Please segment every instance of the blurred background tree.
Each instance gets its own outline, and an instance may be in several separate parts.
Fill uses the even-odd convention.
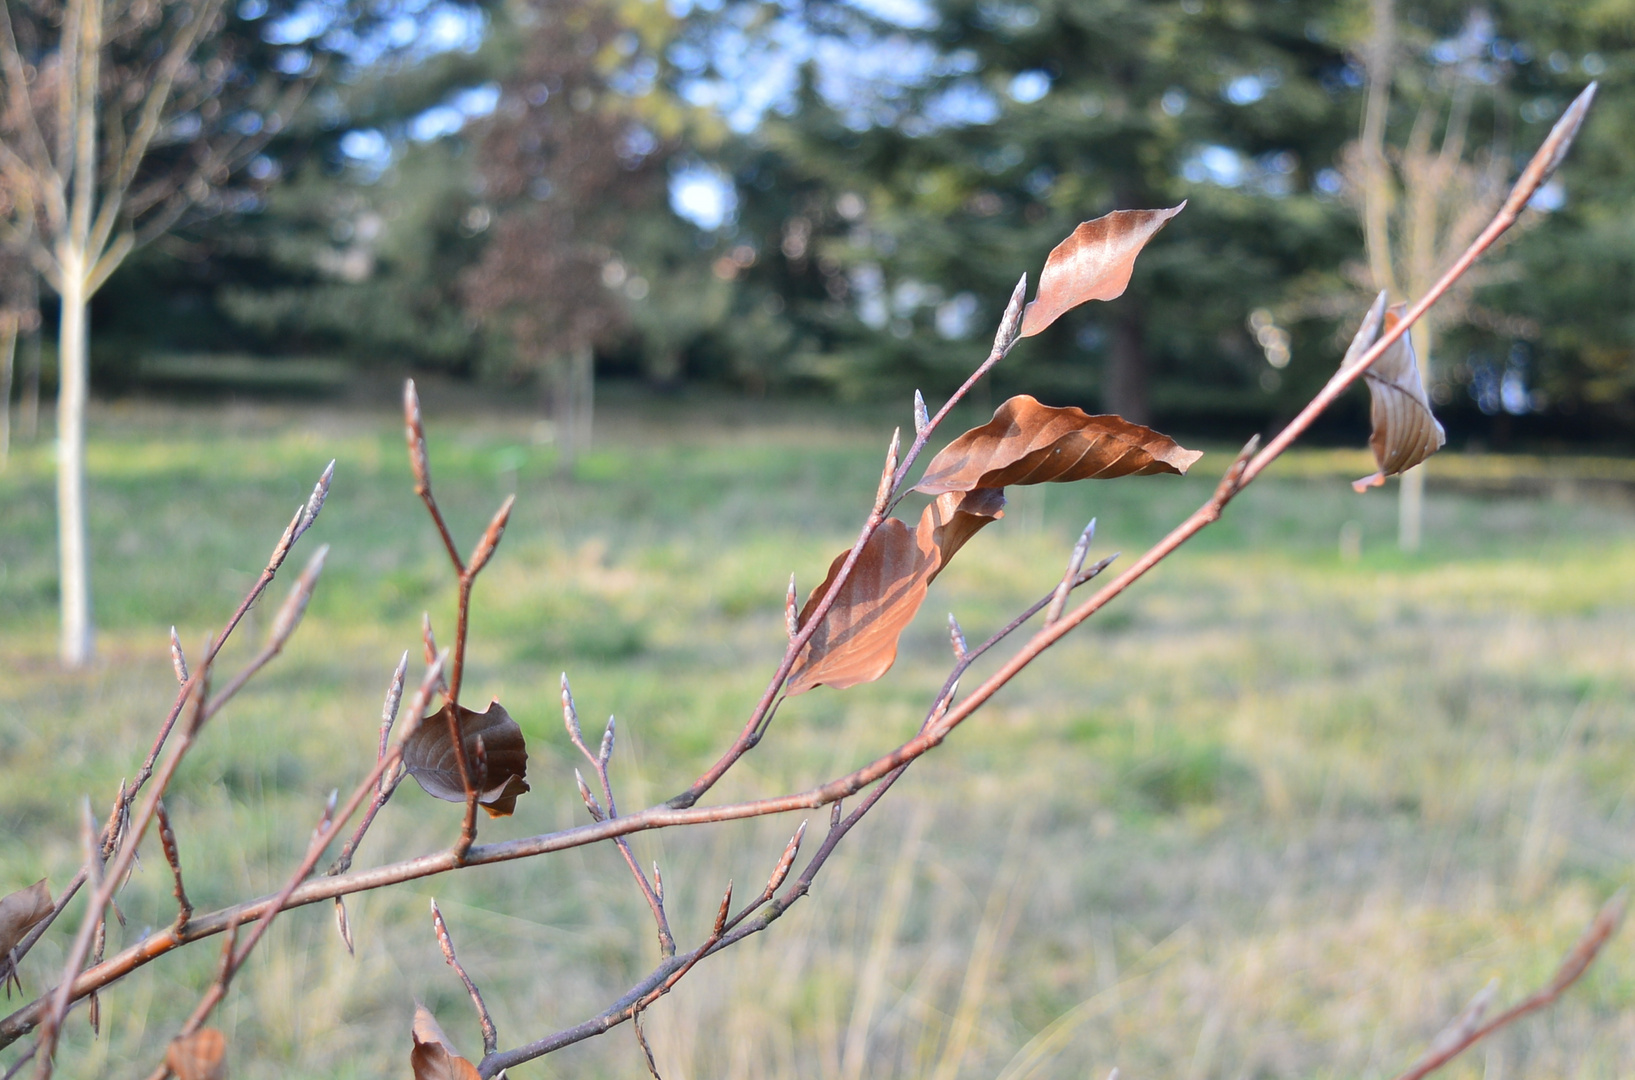
[[[1371,0],[1284,0],[1280,3],[944,0],[775,4],[705,0],[577,0],[575,4],[379,5],[342,43],[332,28],[364,16],[338,1],[307,22],[258,11],[254,0],[237,11],[246,32],[260,34],[269,63],[298,65],[289,50],[339,50],[307,107],[264,151],[267,188],[231,211],[185,224],[139,257],[145,272],[113,281],[97,308],[100,384],[114,388],[177,354],[323,359],[345,368],[407,364],[464,378],[536,383],[542,400],[589,402],[587,374],[669,392],[687,386],[849,398],[946,387],[1007,296],[1016,267],[1032,267],[1077,222],[1117,206],[1189,203],[1116,308],[1067,320],[998,379],[998,394],[1024,381],[1052,398],[1207,432],[1274,421],[1328,376],[1340,323],[1356,314],[1369,271],[1354,160],[1367,94]],[[1557,220],[1514,241],[1507,273],[1489,276],[1440,330],[1430,370],[1454,441],[1619,439],[1634,403],[1628,83],[1635,3],[1431,3],[1397,11],[1396,84],[1381,131],[1399,172],[1413,146],[1441,148],[1458,98],[1468,153],[1505,172],[1584,81],[1602,79],[1603,101],[1573,170],[1537,208]]]

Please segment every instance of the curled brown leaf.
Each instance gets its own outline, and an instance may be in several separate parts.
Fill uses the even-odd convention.
[[[1126,290],[1136,258],[1145,245],[1166,223],[1186,206],[1185,201],[1175,207],[1158,210],[1122,210],[1080,224],[1073,233],[1051,252],[1041,273],[1037,295],[1025,310],[1020,336],[1033,336],[1043,331],[1065,312],[1089,300],[1113,300]]]
[[[203,1028],[190,1035],[177,1038],[171,1042],[166,1055],[166,1064],[179,1080],[224,1080],[227,1074],[225,1057],[226,1037],[219,1029]]]
[[[485,767],[473,780],[479,791],[478,801],[493,818],[513,814],[517,798],[531,789],[526,781],[527,754],[524,738],[518,725],[496,700],[481,714],[451,702],[418,725],[404,743],[402,758],[405,768],[429,795],[451,802],[465,802],[465,787],[448,726],[449,709],[457,709],[459,730],[467,761],[475,767],[480,739]]]
[[[415,1080],[478,1080],[480,1074],[470,1061],[458,1055],[430,1012],[423,1006],[417,1006],[412,1029],[413,1047],[411,1053],[411,1064]]]
[[[1410,337],[1406,332],[1373,363],[1364,374],[1370,392],[1372,429],[1369,442],[1379,469],[1375,474],[1355,481],[1352,486],[1358,493],[1382,484],[1387,477],[1401,473],[1424,461],[1445,444],[1445,431],[1432,413]],[[1396,304],[1384,313],[1383,330],[1388,332],[1397,325],[1406,309],[1406,304]]]
[[[53,903],[45,878],[25,888],[12,893],[0,899],[0,961],[8,956],[34,926],[51,914]]]
[[[1003,514],[1004,496],[997,488],[942,494],[925,508],[915,531],[896,518],[888,519],[870,538],[838,595],[792,668],[787,693],[797,695],[821,684],[841,689],[878,679],[894,662],[900,636],[922,606],[929,585],[956,551],[981,529]],[[835,558],[824,581],[813,591],[801,613],[798,624],[805,627],[842,568],[849,551]]]
[[[1042,483],[1162,473],[1183,474],[1202,454],[1183,448],[1164,435],[1113,415],[1090,415],[1077,408],[1047,407],[1026,394],[1006,400],[995,412],[992,420],[959,436],[932,459],[915,490],[931,494]]]

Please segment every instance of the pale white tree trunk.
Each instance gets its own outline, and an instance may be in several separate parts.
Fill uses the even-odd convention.
[[[579,455],[588,450],[592,440],[594,417],[594,352],[589,346],[582,346],[566,356],[559,357],[548,371],[547,381],[553,423],[559,450],[558,467],[563,472],[570,472]]]
[[[61,622],[60,659],[67,668],[80,668],[89,663],[93,650],[93,633],[91,620],[84,475],[85,409],[88,393],[87,294],[82,252],[64,250],[62,258],[57,454]]]

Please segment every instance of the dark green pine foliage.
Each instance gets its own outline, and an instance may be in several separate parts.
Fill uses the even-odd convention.
[[[1313,267],[1334,267],[1356,247],[1356,226],[1349,210],[1314,186],[1355,128],[1359,81],[1323,20],[1334,5],[1313,3],[1164,3],[1076,0],[1023,4],[943,0],[930,29],[883,29],[910,49],[931,45],[939,58],[925,77],[876,110],[883,124],[807,89],[793,118],[770,118],[755,138],[831,194],[820,216],[829,228],[813,245],[838,278],[847,313],[819,307],[838,350],[823,373],[853,394],[884,384],[947,390],[982,350],[1020,269],[1036,274],[1049,250],[1079,222],[1114,209],[1191,203],[1142,256],[1129,293],[1116,303],[1080,309],[1020,351],[995,379],[999,394],[1026,385],[1058,403],[1097,404],[1133,417],[1263,415],[1320,374],[1293,370],[1273,380],[1244,323],[1251,310],[1280,301],[1288,284]],[[752,221],[758,192],[742,190]]]
[[[98,384],[106,387],[137,376],[141,356],[187,353],[328,357],[352,363],[405,362],[468,372],[479,366],[481,343],[459,309],[456,280],[460,267],[475,259],[482,224],[459,137],[419,144],[404,137],[413,118],[494,76],[511,54],[507,39],[484,39],[481,50],[454,49],[426,56],[421,37],[387,33],[393,20],[429,21],[443,10],[396,3],[334,5],[325,9],[330,20],[298,42],[280,27],[303,6],[296,0],[248,0],[231,6],[226,31],[245,63],[266,70],[290,69],[311,85],[296,115],[234,181],[234,194],[184,218],[170,235],[137,252],[95,300]],[[355,131],[378,131],[395,147],[385,168],[356,161],[342,151],[342,139]],[[480,2],[461,9],[480,14]]]

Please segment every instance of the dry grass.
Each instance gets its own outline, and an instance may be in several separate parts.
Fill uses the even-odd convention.
[[[1390,1077],[1492,975],[1507,1001],[1544,978],[1634,857],[1635,514],[1625,503],[1438,494],[1433,462],[1427,552],[1411,560],[1393,552],[1390,496],[1354,497],[1317,455],[1280,465],[1210,534],[1093,622],[905,778],[796,913],[728,955],[707,962],[651,1012],[648,1031],[665,1078],[1087,1077],[1119,1064],[1127,1077]],[[102,666],[85,678],[52,667],[49,461],[43,450],[19,455],[0,493],[0,891],[75,867],[77,796],[105,801],[138,759],[173,688],[163,641],[172,620],[190,646],[225,612],[326,459],[339,457],[334,494],[315,535],[335,548],[313,612],[289,654],[208,732],[171,799],[191,889],[202,906],[270,890],[294,859],[327,792],[359,774],[386,678],[426,607],[445,624],[453,592],[409,485],[392,414],[135,411],[99,415],[91,460]],[[426,391],[435,475],[464,543],[514,484],[520,503],[500,556],[479,585],[469,693],[503,699],[530,739],[534,792],[485,839],[541,832],[581,817],[554,700],[556,672],[568,669],[583,713],[618,713],[623,737],[614,772],[626,807],[678,791],[737,728],[781,648],[781,589],[792,567],[806,589],[854,532],[884,445],[875,427],[623,410],[572,483],[558,480],[526,417],[463,418]],[[222,1010],[238,1078],[402,1075],[413,999],[425,999],[468,1053],[479,1045],[470,1009],[431,936],[425,898],[435,894],[508,1043],[583,1019],[646,968],[655,951],[644,908],[610,847],[446,878],[352,901],[358,959],[347,958],[324,906],[281,919]],[[776,791],[848,768],[909,731],[948,664],[939,613],[952,607],[973,635],[1048,587],[1084,517],[1100,516],[1100,549],[1133,551],[1198,502],[1219,467],[1212,454],[1193,481],[1143,480],[1026,491],[938,584],[893,673],[876,686],[797,699],[718,797]],[[1497,1040],[1447,1075],[1542,1078],[1635,1076],[1635,938],[1621,939],[1565,1003]],[[215,952],[206,946],[151,966],[106,995],[102,1040],[72,1021],[63,1076],[98,1076],[150,1064],[208,976]],[[764,877],[796,822],[783,819],[635,839],[638,855],[661,860],[683,939],[703,935],[725,880]],[[459,811],[408,787],[385,813],[359,865],[429,849],[453,839]],[[623,1032],[516,1071],[516,1076],[629,1076],[642,1070],[633,1040]],[[125,941],[170,918],[167,874],[152,856],[125,895]],[[24,968],[31,989],[49,982],[66,933],[53,932]],[[1343,561],[1336,540],[1345,522],[1361,528],[1362,558]],[[1504,465],[1445,458],[1472,476]]]

